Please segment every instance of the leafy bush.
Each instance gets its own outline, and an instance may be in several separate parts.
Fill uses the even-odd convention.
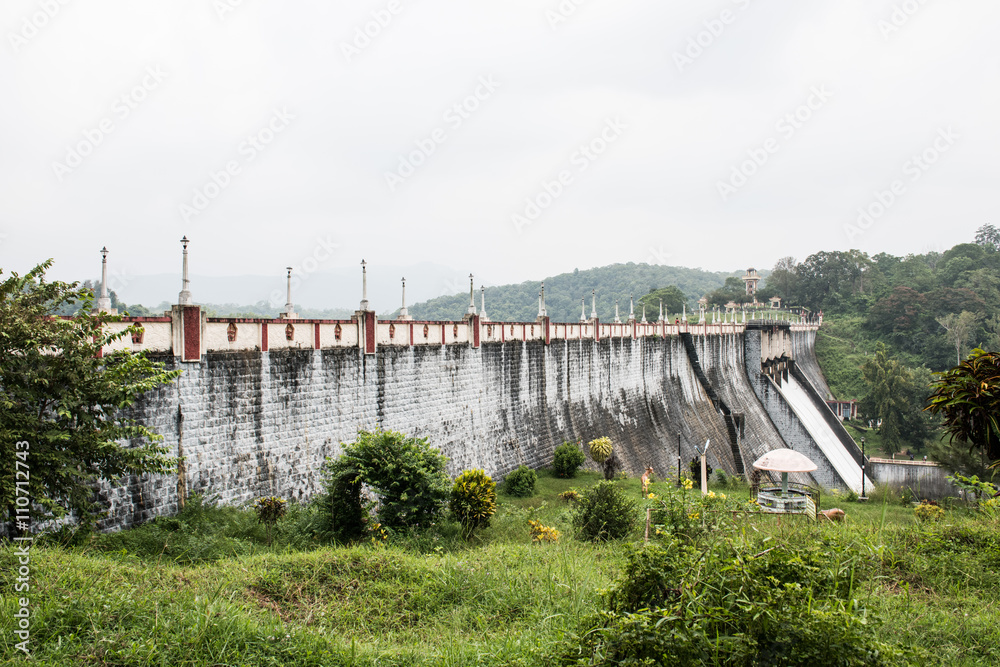
[[[574,502],[579,500],[581,496],[579,492],[573,489],[569,489],[558,494],[559,498],[567,502]]]
[[[936,521],[942,519],[945,514],[945,510],[935,504],[931,504],[925,501],[913,509],[918,521],[925,522]]]
[[[530,531],[533,542],[557,542],[560,536],[560,532],[554,528],[542,525],[539,521],[533,520],[529,520]]]
[[[287,513],[287,501],[274,496],[258,498],[254,504],[254,509],[258,517],[258,521],[266,526],[267,534],[267,542],[269,546],[272,542],[272,532],[274,525]]]
[[[876,641],[874,624],[856,606],[850,581],[851,566],[843,563],[851,545],[834,545],[823,550],[814,546],[772,548],[755,554],[756,545],[737,545],[725,539],[698,545],[680,540],[630,550],[619,582],[605,595],[607,610],[587,619],[578,636],[589,665],[652,664],[815,665],[882,665],[904,663],[903,650]],[[579,658],[579,647],[572,647],[568,653]]]
[[[585,493],[579,503],[573,518],[573,523],[582,539],[593,541],[603,541],[625,538],[635,527],[637,520],[637,504],[631,499],[614,483],[609,481],[602,481]]]
[[[572,478],[576,476],[577,469],[585,462],[586,458],[584,453],[576,444],[569,442],[565,442],[555,448],[553,463],[553,472],[557,477],[566,478]]]
[[[456,479],[451,492],[450,508],[460,522],[467,537],[471,536],[476,529],[488,527],[492,516],[496,510],[496,483],[482,469],[465,471]]]
[[[512,496],[519,497],[531,497],[534,493],[537,479],[537,475],[535,471],[524,465],[522,465],[507,475],[503,485],[505,493]]]
[[[377,503],[372,503],[379,523],[389,529],[426,528],[438,519],[449,496],[450,481],[445,469],[447,459],[424,438],[414,438],[399,432],[378,430],[371,432],[361,430],[355,442],[344,444],[341,457],[328,459],[324,467],[330,508],[331,532],[342,540],[355,539],[366,533],[369,509],[362,501],[362,485],[369,487],[377,499]]]
[[[613,445],[611,439],[607,437],[601,437],[593,440],[588,443],[592,460],[599,464],[603,464],[611,456],[613,449]]]

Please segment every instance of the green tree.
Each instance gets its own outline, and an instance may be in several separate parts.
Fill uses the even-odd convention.
[[[990,224],[983,224],[977,231],[975,238],[976,244],[983,246],[990,251],[1000,250],[1000,231],[994,226]]]
[[[90,315],[92,292],[76,283],[46,282],[44,273],[53,264],[49,259],[22,276],[14,273],[0,284],[0,455],[8,472],[0,476],[0,499],[9,516],[24,491],[35,506],[33,520],[72,515],[85,525],[102,515],[94,491],[101,482],[113,483],[132,475],[170,472],[174,462],[160,443],[162,438],[128,414],[138,397],[176,378],[181,371],[168,371],[142,354],[120,351],[100,356],[101,349],[140,329],[137,324],[113,333],[105,326],[122,318],[105,314]],[[81,314],[71,319],[51,316],[65,307],[76,307]]]
[[[390,528],[426,528],[440,516],[450,493],[450,480],[445,470],[447,458],[428,443],[427,438],[417,438],[393,431],[368,431],[360,430],[355,442],[344,444],[341,456],[328,459],[324,469],[333,519],[332,531],[340,539],[352,539],[359,536],[361,525],[365,523],[361,494],[362,485],[369,486],[378,498],[377,516],[380,522]]]
[[[687,300],[682,291],[677,287],[672,285],[666,287],[652,290],[647,294],[640,298],[636,304],[637,312],[641,314],[644,306],[646,310],[648,319],[655,319],[659,314],[661,299],[664,316],[667,317],[671,314],[679,314]]]
[[[925,409],[942,417],[945,431],[949,434],[951,443],[957,442],[968,446],[970,452],[977,450],[992,462],[1000,459],[1000,354],[976,349],[959,365],[938,375],[932,386],[933,392],[928,399],[929,404]]]
[[[900,451],[905,443],[904,434],[907,430],[908,416],[915,411],[910,399],[914,392],[912,376],[900,362],[891,357],[884,343],[878,342],[874,356],[866,361],[862,368],[862,372],[868,391],[861,403],[862,412],[870,419],[880,421],[879,433],[888,452]],[[923,443],[910,443],[915,445]]]
[[[788,257],[779,258],[767,279],[765,288],[769,296],[777,295],[781,297],[784,302],[788,302],[793,296],[797,284],[796,261],[794,257],[788,256]]]
[[[956,364],[961,364],[961,351],[977,326],[980,318],[977,314],[967,311],[963,311],[957,315],[953,313],[937,318],[937,322],[945,329],[948,342],[956,347]]]

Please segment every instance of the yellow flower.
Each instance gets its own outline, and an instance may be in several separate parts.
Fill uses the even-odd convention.
[[[690,520],[697,520],[699,517],[699,513],[695,512],[688,515]]]
[[[726,495],[723,493],[724,494],[720,494],[721,499],[725,500],[726,499]]]
[[[651,500],[655,500],[657,497],[655,494],[651,493],[649,493],[647,497],[647,498]]]
[[[715,498],[715,495],[713,491],[709,491],[707,495],[707,497],[711,498]]]
[[[684,479],[682,483],[684,489],[687,490],[691,490],[693,487],[693,482],[689,479]]]

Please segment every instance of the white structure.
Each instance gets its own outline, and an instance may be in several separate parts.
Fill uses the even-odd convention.
[[[102,312],[117,315],[117,310],[111,308],[111,301],[108,295],[107,282],[107,259],[108,251],[106,246],[101,249],[102,259],[102,268],[101,291],[96,307],[92,312],[97,313]]]
[[[363,291],[359,309],[361,311],[369,311],[369,302],[367,298],[367,285],[366,262],[363,258],[361,262],[363,277]]]
[[[470,280],[470,303],[467,310],[467,316],[476,316],[476,308],[474,302],[474,277],[471,272],[469,276]]]
[[[406,304],[405,290],[406,282],[405,277],[401,278],[402,288],[402,301],[401,308],[399,314],[398,319],[406,321],[412,319],[408,312]]]
[[[189,278],[188,261],[188,247],[189,241],[185,235],[181,240],[183,248],[182,288],[179,294],[178,305],[191,305],[191,295],[189,287],[190,282]]]
[[[279,314],[279,318],[284,319],[297,319],[298,315],[294,311],[294,306],[292,302],[291,291],[291,279],[292,267],[286,267],[287,271],[287,295],[285,307],[285,312]]]

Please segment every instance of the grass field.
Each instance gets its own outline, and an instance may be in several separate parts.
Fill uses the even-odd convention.
[[[529,665],[589,664],[594,655],[581,652],[585,630],[608,605],[606,591],[619,585],[634,544],[642,544],[642,525],[627,541],[594,544],[573,539],[572,504],[557,498],[567,488],[586,489],[599,479],[592,472],[564,481],[540,471],[536,495],[523,499],[503,497],[492,525],[465,542],[456,524],[445,522],[422,534],[392,535],[384,542],[329,547],[309,537],[310,509],[298,508],[280,522],[274,545],[266,547],[263,530],[247,510],[197,505],[175,519],[61,546],[50,541],[31,548],[31,645],[36,662],[58,665]],[[844,499],[825,498],[824,506],[836,504],[848,512],[846,525],[816,524],[799,517],[743,515],[691,540],[692,545],[726,544],[738,559],[777,548],[808,557],[809,582],[820,581],[825,567],[833,574],[835,595],[848,603],[877,641],[910,651],[893,664],[1000,665],[997,594],[1000,577],[1000,522],[964,509],[948,509],[943,521],[919,524],[911,507],[888,503],[845,503]],[[8,544],[0,556],[0,584],[5,628],[17,609],[13,593],[17,562]],[[527,524],[529,517],[562,531],[557,543],[532,543]],[[5,660],[20,661],[12,632],[4,630],[0,643]],[[631,479],[617,483],[640,503],[639,480]],[[807,584],[804,591],[820,605],[822,584]],[[717,488],[734,499],[749,498],[746,490]],[[653,485],[655,494],[670,493],[666,484]]]

